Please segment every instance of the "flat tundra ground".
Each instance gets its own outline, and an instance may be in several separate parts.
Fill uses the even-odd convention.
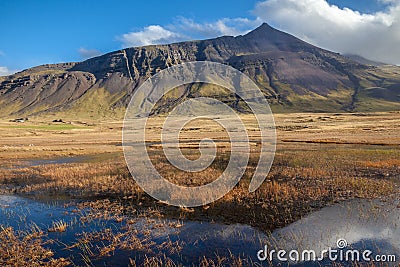
[[[263,216],[271,217],[270,209],[274,210],[274,223],[264,224],[263,228],[273,228],[287,224],[303,214],[302,209],[308,210],[339,199],[359,197],[378,197],[387,195],[397,188],[396,184],[400,174],[400,112],[391,113],[323,114],[278,114],[274,116],[277,132],[277,145],[275,159],[269,175],[261,188],[251,195],[244,190],[258,161],[257,144],[259,131],[252,115],[241,115],[248,130],[252,149],[249,165],[244,178],[232,192],[218,202],[211,204],[212,207],[229,203],[230,207],[244,208],[253,207],[266,212]],[[82,122],[75,121],[59,122],[38,118],[22,123],[4,121],[0,123],[0,157],[3,167],[0,174],[0,181],[4,187],[17,193],[26,193],[33,194],[37,192],[58,195],[109,197],[118,197],[138,194],[148,202],[155,202],[138,188],[127,170],[122,151],[122,121]],[[187,141],[181,147],[188,157],[196,157],[198,140],[208,137],[216,139],[219,155],[217,162],[204,171],[192,177],[168,167],[168,163],[162,152],[162,146],[158,143],[164,119],[159,117],[150,119],[146,137],[153,144],[149,146],[149,153],[154,163],[166,178],[178,184],[191,185],[206,184],[219,176],[229,159],[229,140],[227,134],[217,123],[197,121],[190,123],[182,130],[180,138]],[[27,166],[30,160],[77,157],[83,159],[68,163],[48,165]],[[281,213],[281,204],[286,209],[296,209],[295,214]],[[248,220],[252,221],[256,218],[238,219],[238,221]],[[24,168],[11,168],[17,165]],[[234,209],[228,209],[234,213]]]
[[[22,123],[6,120],[0,121],[0,189],[3,194],[21,194],[36,198],[43,197],[80,199],[90,201],[111,201],[112,206],[131,207],[142,212],[149,211],[149,216],[160,216],[173,218],[247,224],[267,232],[289,224],[309,213],[332,203],[355,198],[388,198],[397,194],[400,177],[400,112],[360,113],[354,114],[312,113],[274,114],[277,138],[276,154],[271,170],[260,188],[251,194],[247,190],[252,175],[258,163],[259,132],[252,115],[241,115],[248,130],[252,152],[247,169],[242,179],[232,191],[214,203],[192,209],[171,207],[155,200],[140,189],[131,177],[124,160],[122,143],[122,121],[80,121],[63,119],[65,122],[54,122],[47,118],[32,118]],[[150,119],[147,131],[148,151],[154,165],[170,181],[180,185],[195,186],[211,182],[222,173],[228,162],[230,145],[226,132],[217,123],[194,121],[185,126],[180,137],[184,141],[181,147],[187,157],[198,157],[198,141],[204,137],[217,139],[218,154],[216,160],[209,168],[197,174],[188,174],[171,167],[162,152],[160,134],[164,117]]]

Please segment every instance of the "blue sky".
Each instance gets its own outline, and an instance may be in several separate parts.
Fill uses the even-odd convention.
[[[119,49],[123,47],[197,39],[211,38],[216,36],[243,34],[264,22],[295,35],[312,43],[338,52],[353,53],[351,47],[367,42],[372,29],[374,39],[384,39],[381,43],[373,44],[379,50],[370,55],[371,45],[361,50],[357,47],[354,51],[372,59],[391,60],[393,56],[382,56],[383,52],[388,50],[397,55],[400,37],[394,34],[397,39],[393,39],[391,30],[399,25],[400,3],[396,0],[364,0],[360,1],[340,0],[307,0],[303,1],[289,0],[274,0],[256,1],[252,0],[154,1],[111,1],[99,0],[43,1],[15,0],[13,1],[0,1],[0,24],[1,30],[0,53],[0,75],[42,64],[73,61],[80,61],[89,57]],[[400,63],[400,54],[398,62],[390,62],[396,64]],[[360,41],[352,40],[353,36]],[[354,27],[353,32],[348,30]]]

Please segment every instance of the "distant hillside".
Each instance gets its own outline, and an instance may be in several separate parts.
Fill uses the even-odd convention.
[[[32,68],[7,77],[0,77],[0,98],[1,116],[62,115],[98,118],[102,117],[121,118],[135,88],[157,71],[182,62],[208,60],[228,64],[245,73],[259,85],[275,112],[332,112],[400,110],[400,67],[384,65],[378,66],[365,63],[316,47],[288,34],[264,24],[245,35],[236,37],[226,36],[207,40],[193,41],[162,45],[128,48],[113,52],[81,62],[44,65]],[[169,96],[175,101],[163,101],[159,111],[167,111],[172,103],[176,103],[188,97],[203,95],[216,96],[231,105],[237,100],[235,95],[230,95],[209,85],[189,86],[180,93]]]
[[[348,58],[357,62],[365,65],[380,66],[388,65],[388,64],[381,62],[373,61],[358,55],[348,54],[343,55],[347,57],[349,57]]]

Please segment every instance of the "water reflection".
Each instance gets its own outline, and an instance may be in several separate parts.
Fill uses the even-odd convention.
[[[116,224],[115,220],[96,219],[89,222],[82,223],[79,218],[88,211],[73,212],[77,207],[73,205],[65,205],[67,201],[39,201],[17,196],[0,195],[0,225],[11,226],[18,230],[29,230],[34,223],[44,230],[49,229],[54,221],[62,220],[68,224],[66,231],[61,233],[53,232],[48,233],[48,238],[56,241],[48,245],[55,253],[55,257],[62,257],[67,258],[79,265],[84,264],[79,248],[64,249],[76,242],[82,232],[87,233],[109,229],[115,233],[126,231],[125,227],[129,227],[129,231],[136,232],[138,238],[141,238],[144,244],[151,244],[151,252],[123,250],[116,250],[111,257],[94,258],[92,263],[97,266],[128,266],[130,258],[136,260],[139,264],[148,257],[160,255],[165,255],[177,263],[185,265],[198,265],[201,258],[205,256],[209,259],[215,259],[219,257],[228,257],[232,255],[248,259],[252,261],[257,261],[256,252],[265,239],[265,235],[259,231],[249,226],[236,224],[228,225],[207,222],[183,221],[161,218],[150,219],[146,217],[135,218],[134,223],[125,221]],[[158,247],[166,241],[177,242],[182,245],[182,250],[178,253],[171,253],[169,249]],[[108,244],[106,240],[102,240],[98,244],[93,242],[92,246]]]
[[[367,249],[373,251],[373,255],[380,254],[393,254],[400,260],[400,208],[398,199],[384,202],[377,200],[352,200],[321,209],[286,227],[275,231],[269,236],[249,226],[237,224],[226,225],[216,223],[189,221],[180,221],[172,219],[158,218],[149,220],[145,217],[136,219],[130,226],[139,232],[149,230],[150,234],[146,236],[139,233],[138,237],[154,242],[154,255],[165,254],[175,262],[185,266],[199,263],[199,259],[204,256],[215,259],[217,255],[226,257],[233,255],[248,259],[249,266],[268,266],[272,263],[258,261],[256,253],[266,245],[271,249],[298,250],[314,250],[317,255],[329,247],[336,248],[337,239],[343,238],[347,240],[349,248],[362,250]],[[65,246],[75,243],[81,232],[99,231],[106,228],[116,232],[127,226],[126,222],[117,223],[113,220],[98,219],[87,223],[80,222],[79,218],[80,214],[72,211],[77,207],[73,205],[65,205],[67,201],[39,201],[17,196],[0,195],[0,224],[13,227],[18,230],[29,230],[33,223],[44,229],[48,229],[55,220],[62,220],[68,223],[67,231],[62,233],[48,233],[48,238],[58,241],[49,245],[55,252],[55,257],[67,257],[73,260],[78,265],[83,263],[78,249],[65,250]],[[138,263],[150,255],[138,251],[116,250],[112,256],[93,259],[93,264],[97,266],[128,266],[129,258],[136,259]],[[177,254],[170,254],[169,250],[157,249],[157,245],[161,244],[167,240],[181,243],[184,248]],[[332,265],[330,261],[325,260],[321,262],[301,262],[297,266],[321,266]],[[279,265],[276,259],[271,265]],[[352,264],[344,262],[340,263],[345,266]],[[179,227],[174,227],[177,223],[183,224]],[[157,227],[160,223],[164,227]]]
[[[369,249],[375,254],[396,254],[396,259],[400,260],[400,226],[399,228],[400,216],[399,201],[395,199],[390,201],[370,200],[354,200],[324,208],[282,229],[275,231],[273,234],[274,239],[269,243],[272,247],[279,248],[289,251],[293,249],[300,250],[314,250],[317,255],[321,255],[321,251],[329,247],[336,248],[338,239],[346,239],[349,248],[361,250]]]

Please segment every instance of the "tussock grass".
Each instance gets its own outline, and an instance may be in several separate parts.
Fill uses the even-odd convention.
[[[62,220],[58,220],[60,221],[54,221],[52,225],[53,226],[48,229],[48,232],[65,232],[67,230],[68,224]]]
[[[397,149],[389,148],[375,152],[368,147],[337,148],[333,146],[320,149],[314,145],[304,144],[280,146],[271,170],[262,186],[254,193],[247,192],[249,183],[258,161],[257,152],[253,153],[244,176],[236,187],[221,199],[206,206],[190,209],[181,209],[167,206],[156,201],[145,193],[132,179],[122,157],[98,157],[102,160],[95,162],[45,165],[22,169],[1,169],[0,180],[3,189],[18,193],[41,195],[58,195],[82,198],[114,199],[122,205],[111,202],[93,202],[92,206],[99,210],[115,205],[114,210],[122,210],[112,219],[116,222],[121,220],[126,202],[140,210],[150,207],[159,211],[155,216],[170,216],[179,218],[215,220],[226,222],[236,222],[249,224],[265,230],[270,230],[287,225],[314,210],[335,202],[355,198],[381,198],[397,192],[397,181],[400,174]],[[159,149],[152,152],[153,162],[163,175],[173,183],[192,186],[208,183],[221,174],[230,156],[222,150],[217,161],[203,173],[188,175],[187,173],[179,172],[160,156]]]
[[[61,267],[70,265],[69,261],[63,258],[53,258],[53,253],[51,250],[44,248],[45,243],[42,238],[45,234],[41,231],[33,230],[29,232],[16,232],[13,228],[9,227],[0,226],[0,266],[44,266]]]
[[[78,204],[77,213],[90,209],[79,216],[80,223],[84,224],[97,219],[110,220],[119,225],[124,225],[124,231],[115,232],[105,229],[88,233],[82,232],[73,246],[80,248],[83,261],[90,266],[94,258],[111,256],[117,250],[131,250],[149,253],[143,266],[178,266],[167,255],[154,255],[150,253],[159,250],[168,250],[173,255],[179,254],[180,244],[166,241],[158,248],[152,243],[139,238],[134,226],[137,218],[145,218],[150,226],[139,234],[147,237],[155,230],[166,226],[152,222],[152,218],[173,218],[211,221],[229,223],[245,223],[267,231],[292,223],[308,213],[333,203],[354,198],[385,198],[398,191],[398,181],[400,177],[400,153],[398,147],[400,143],[398,113],[370,114],[281,114],[276,116],[279,142],[274,163],[265,181],[257,191],[249,194],[248,185],[258,162],[257,139],[259,134],[252,123],[252,118],[243,116],[252,129],[249,134],[252,143],[252,153],[245,175],[233,190],[216,202],[196,208],[182,208],[170,207],[155,200],[142,191],[130,176],[122,155],[120,122],[104,122],[88,121],[82,124],[82,129],[49,127],[47,121],[36,124],[42,127],[32,127],[35,123],[18,128],[8,122],[0,125],[4,129],[0,133],[0,192],[7,193],[75,198],[88,200]],[[37,229],[28,233],[22,233],[3,227],[0,231],[0,266],[66,266],[67,259],[53,259],[53,254],[45,248],[43,238],[45,232]],[[218,143],[218,158],[204,173],[189,174],[178,171],[167,162],[159,146],[153,144],[149,149],[153,165],[172,183],[189,186],[196,186],[209,183],[218,177],[225,168],[229,159],[229,149],[223,133],[213,126],[201,125],[194,126],[182,134],[183,138],[191,138],[195,132],[197,139],[211,136],[222,141]],[[29,166],[29,159],[87,155],[91,160],[76,163]],[[200,259],[201,266],[248,266],[252,264],[249,260],[226,256]],[[149,141],[159,142],[160,120],[156,117],[149,131]],[[67,233],[70,227],[63,221],[55,221],[49,230]],[[197,158],[196,145],[187,143],[183,153],[190,158]],[[136,259],[131,259],[131,266],[138,266]],[[362,145],[379,143],[387,146]],[[167,226],[179,228],[182,223]],[[281,140],[292,140],[301,142],[281,142]],[[94,247],[93,242],[102,244]],[[205,131],[197,130],[205,126]]]
[[[299,114],[280,114],[275,117],[278,131],[278,148],[272,168],[261,187],[253,193],[248,192],[249,183],[258,161],[258,134],[252,117],[244,115],[243,119],[251,129],[249,136],[252,143],[252,152],[249,164],[244,176],[233,190],[215,203],[191,209],[170,207],[158,202],[143,192],[130,176],[122,155],[120,122],[106,122],[86,121],[92,126],[68,131],[57,129],[24,128],[18,129],[12,128],[8,122],[1,125],[5,127],[0,134],[0,157],[2,164],[0,171],[0,191],[6,193],[31,194],[37,196],[58,196],[91,199],[89,206],[98,211],[82,217],[83,221],[110,215],[103,212],[111,207],[116,224],[129,212],[157,217],[169,217],[249,224],[266,231],[292,223],[308,213],[335,202],[355,198],[384,198],[398,191],[398,182],[400,178],[399,125],[400,120],[397,113],[351,114]],[[152,162],[165,178],[178,185],[195,186],[210,183],[223,172],[229,159],[229,147],[226,143],[226,135],[213,125],[199,125],[195,124],[182,133],[182,138],[192,138],[194,133],[198,139],[210,136],[219,140],[217,160],[205,171],[198,174],[189,174],[181,172],[171,166],[162,155],[162,148],[155,143],[149,147]],[[35,158],[46,158],[75,155],[85,155],[93,158],[88,162],[34,166],[19,166],[25,160]],[[148,141],[159,142],[162,118],[153,118],[149,123]],[[184,150],[186,156],[196,158],[196,144],[186,143]],[[112,253],[112,247],[104,248],[103,254]],[[358,143],[371,144],[378,143],[386,146],[362,145]],[[292,140],[301,142],[281,142],[281,140]],[[325,143],[317,143],[323,139]]]

